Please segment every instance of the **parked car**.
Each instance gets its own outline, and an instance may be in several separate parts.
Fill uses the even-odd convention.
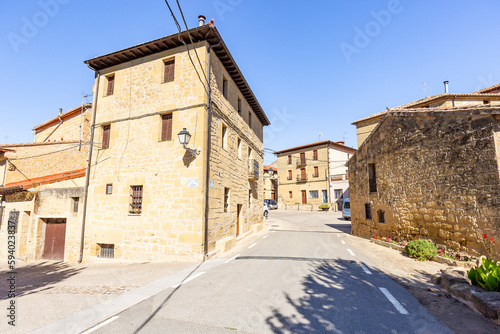
[[[345,198],[342,205],[342,216],[345,220],[349,220],[351,219],[350,206],[350,200],[349,198]]]
[[[266,219],[268,218],[268,211],[269,211],[268,207],[266,203],[264,203],[264,205],[263,214]]]
[[[278,209],[278,205],[276,201],[272,199],[264,199],[264,203],[267,204],[269,210],[273,210]]]

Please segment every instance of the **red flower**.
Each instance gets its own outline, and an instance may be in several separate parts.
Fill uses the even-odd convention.
[[[492,241],[490,242],[494,242],[494,238],[489,239]]]
[[[483,238],[486,239],[487,237],[487,235],[485,234],[483,234]]]

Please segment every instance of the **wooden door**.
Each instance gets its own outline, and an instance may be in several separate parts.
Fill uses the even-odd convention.
[[[66,219],[48,219],[46,224],[45,241],[44,246],[44,250],[42,258],[52,260],[64,260],[65,235],[66,229]]]
[[[302,195],[302,204],[306,204],[307,203],[307,199],[306,190],[303,190],[301,191]]]
[[[242,204],[237,204],[237,216],[236,233],[236,237],[240,236],[239,235],[240,227],[240,218],[241,214]]]

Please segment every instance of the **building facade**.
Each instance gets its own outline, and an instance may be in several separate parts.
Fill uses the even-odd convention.
[[[89,67],[98,73],[94,91],[97,97],[95,124],[95,150],[92,156],[84,253],[85,257],[109,257],[134,260],[166,260],[199,259],[233,247],[237,239],[261,228],[263,223],[262,210],[263,126],[270,124],[267,118],[215,27],[204,25],[196,28],[86,61]],[[177,137],[184,129],[191,134],[191,141],[184,147]],[[187,48],[180,40],[189,41]]]
[[[343,141],[336,142],[326,141],[322,141],[275,152],[277,156],[279,181],[279,201],[286,204],[316,204],[327,203],[331,204],[334,210],[338,210],[339,204],[348,193],[348,177],[346,163],[350,157],[356,150],[349,147],[345,146]]]
[[[278,202],[278,178],[277,161],[276,161],[270,165],[264,165],[263,172],[263,184],[264,190],[263,199],[272,199]]]

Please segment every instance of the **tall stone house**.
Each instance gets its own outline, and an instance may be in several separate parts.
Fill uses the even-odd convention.
[[[352,233],[363,237],[381,236],[390,237],[398,241],[417,239],[430,239],[446,248],[475,255],[486,254],[482,242],[484,234],[497,240],[500,236],[500,150],[500,110],[498,89],[500,84],[468,95],[468,99],[458,94],[462,99],[453,106],[453,97],[446,95],[445,105],[430,106],[414,103],[385,111],[369,135],[361,139],[361,145],[348,162],[350,187]],[[363,122],[371,122],[381,115],[376,115],[354,123],[361,129]],[[500,248],[497,242],[496,251],[500,255]]]
[[[85,61],[96,74],[94,92],[96,96],[95,135],[91,169],[85,232],[84,257],[100,257],[133,260],[170,260],[199,259],[233,247],[236,241],[263,226],[262,210],[263,126],[271,124],[216,28],[210,24],[201,26]],[[180,143],[177,135],[190,133],[191,139],[185,146]]]
[[[264,199],[272,199],[278,202],[278,181],[277,160],[270,165],[264,165],[263,172],[263,183],[264,191],[263,195]]]
[[[16,235],[17,257],[27,261],[42,259],[76,261],[81,222],[81,209],[86,163],[89,145],[91,105],[85,104],[57,116],[33,128],[36,140],[32,143],[8,144],[0,145],[0,243],[7,245],[9,219],[15,227]],[[5,259],[7,248],[0,250],[0,256]]]
[[[338,210],[343,198],[348,197],[348,179],[347,168],[345,165],[348,160],[356,151],[355,149],[345,146],[343,141],[331,142],[333,141],[321,141],[291,148],[275,152],[277,156],[279,181],[279,201],[286,204],[315,204],[328,203],[332,204],[334,210]]]

